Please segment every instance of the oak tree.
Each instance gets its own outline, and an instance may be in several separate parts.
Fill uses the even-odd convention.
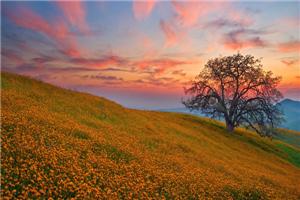
[[[249,127],[253,129],[262,136],[271,136],[273,132],[274,127],[278,126],[282,119],[282,113],[277,104],[283,96],[277,88],[281,78],[273,75],[271,71],[264,71],[261,63],[261,59],[257,59],[250,55],[241,55],[239,52],[238,54],[211,59],[205,64],[204,68],[188,88],[184,88],[188,99],[182,101],[184,105],[191,110],[199,110],[206,115],[215,118],[220,118],[225,121],[227,130],[231,132],[238,126],[242,126]]]

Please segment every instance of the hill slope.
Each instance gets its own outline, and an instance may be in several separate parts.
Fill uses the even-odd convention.
[[[260,138],[253,133],[241,129],[232,134],[227,133],[222,124],[218,122],[190,115],[127,109],[111,101],[87,94],[66,90],[25,77],[2,72],[1,89],[2,112],[1,117],[2,123],[1,144],[2,148],[1,163],[1,196],[9,198],[16,197],[25,199],[37,197],[69,198],[73,197],[84,198],[139,198],[143,199],[151,197],[156,199],[178,197],[185,199],[191,198],[198,199],[267,199],[296,199],[300,197],[300,151],[299,146],[265,138]],[[299,132],[294,132],[296,138],[300,136]],[[289,133],[285,132],[288,138]]]

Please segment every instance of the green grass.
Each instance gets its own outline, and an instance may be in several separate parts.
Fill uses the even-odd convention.
[[[277,134],[273,137],[276,137],[274,138],[280,140],[293,146],[297,148],[300,148],[300,136],[299,132],[291,130],[283,129],[278,129]]]
[[[229,186],[225,186],[227,187],[224,187],[224,191],[228,193],[234,200],[264,200],[268,199],[264,193],[254,188],[248,189],[236,189]]]
[[[109,144],[105,144],[95,143],[92,147],[92,151],[98,154],[103,153],[104,153],[112,160],[118,163],[121,162],[129,163],[131,161],[135,159],[134,156],[129,153],[128,153],[117,148]]]
[[[278,143],[277,146],[278,147],[287,155],[286,158],[286,160],[298,167],[300,168],[300,151],[295,149],[295,148],[292,147],[282,143]]]
[[[88,134],[84,132],[79,130],[76,130],[72,132],[72,136],[76,138],[86,140],[90,138]]]
[[[145,146],[146,148],[152,151],[158,148],[160,141],[157,139],[153,139],[149,138],[149,139],[142,140],[144,141],[142,142]]]

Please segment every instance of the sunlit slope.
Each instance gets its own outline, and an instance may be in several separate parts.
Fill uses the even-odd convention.
[[[143,111],[127,109],[111,101],[87,94],[70,91],[24,77],[2,72],[1,89],[2,114],[1,147],[1,189],[2,197],[12,198],[13,196],[26,199],[40,196],[58,198],[68,198],[75,197],[87,199],[94,198],[120,199],[137,198],[144,199],[150,197],[158,199],[164,198],[201,199],[300,199],[300,149],[299,144],[289,143],[281,140],[261,138],[252,133],[241,129],[232,134],[227,133],[222,124],[208,119],[183,114]],[[289,132],[285,131],[284,136],[289,138]],[[299,132],[293,132],[295,137],[299,136]]]

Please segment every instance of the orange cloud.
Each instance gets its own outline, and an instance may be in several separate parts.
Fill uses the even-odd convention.
[[[294,41],[290,41],[278,44],[277,47],[278,51],[283,53],[294,52],[298,52],[299,54],[300,50],[300,41],[296,40],[292,40]]]
[[[299,63],[299,58],[284,58],[286,59],[282,59],[281,62],[286,65],[288,66],[292,66],[298,63]]]
[[[144,1],[134,0],[132,5],[134,17],[138,20],[142,20],[149,16],[151,13],[155,5],[155,0],[146,0]]]
[[[80,1],[66,1],[68,2],[62,1],[57,1],[56,3],[58,6],[63,12],[69,23],[73,26],[78,27],[79,30],[83,33],[89,33],[89,28],[85,19],[86,15],[85,9],[82,2]]]
[[[160,74],[164,72],[169,69],[174,68],[181,65],[191,64],[195,62],[191,61],[188,61],[178,60],[167,58],[160,58],[158,59],[148,60],[144,60],[133,62],[131,65],[135,67],[137,67],[142,70],[150,70],[150,72],[152,72],[156,74]]]
[[[10,20],[12,21],[18,26],[32,30],[40,33],[55,41],[61,50],[60,51],[65,54],[69,56],[79,56],[80,54],[75,40],[68,37],[69,31],[67,25],[60,19],[56,20],[56,22],[51,24],[49,23],[40,16],[28,8],[24,7],[20,7],[14,12],[8,12],[7,14]]]
[[[172,72],[173,75],[186,76],[186,73],[182,70],[176,70]]]

